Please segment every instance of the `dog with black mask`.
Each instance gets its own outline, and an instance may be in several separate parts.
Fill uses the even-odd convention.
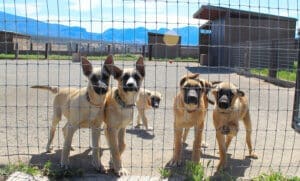
[[[135,68],[127,68],[123,70],[117,67],[114,67],[113,74],[115,80],[117,80],[118,84],[117,88],[112,88],[110,92],[107,95],[105,109],[105,122],[106,124],[105,131],[111,154],[111,158],[110,165],[114,171],[118,176],[126,175],[128,174],[127,170],[123,168],[121,156],[125,149],[125,138],[126,128],[131,122],[132,124],[134,110],[136,101],[140,88],[145,76],[145,68],[144,64],[143,57],[139,57],[136,63]]]
[[[175,96],[174,101],[173,107],[174,115],[174,149],[173,156],[172,160],[167,164],[170,166],[178,166],[182,163],[181,156],[182,144],[185,138],[183,133],[185,129],[187,136],[188,128],[195,127],[195,138],[193,143],[192,160],[193,162],[198,163],[200,159],[200,155],[201,151],[200,149],[202,138],[202,134],[204,126],[204,122],[207,111],[208,106],[208,102],[207,93],[211,85],[209,82],[199,78],[199,74],[187,74],[181,78],[180,83],[180,89],[179,93]]]
[[[137,126],[136,124],[135,128],[141,128],[141,126],[144,126],[146,130],[152,130],[153,128],[148,126],[148,120],[146,116],[145,111],[152,108],[156,110],[159,106],[162,99],[162,96],[160,92],[156,91],[152,91],[147,89],[142,89],[141,87],[141,91],[140,89],[138,96],[136,103],[136,106],[138,111],[137,122]]]
[[[226,166],[226,153],[229,146],[231,142],[232,138],[236,136],[239,129],[239,120],[242,119],[246,130],[246,141],[248,148],[249,152],[249,156],[253,158],[258,158],[256,154],[254,153],[251,141],[251,136],[252,128],[250,115],[248,101],[247,97],[243,91],[233,84],[228,82],[222,82],[215,85],[211,91],[212,94],[215,98],[215,104],[213,112],[213,118],[214,126],[216,130],[216,137],[218,144],[219,148],[220,160],[217,167],[218,171],[222,169]]]
[[[62,118],[62,114],[67,118],[67,122],[63,128],[64,142],[61,158],[61,166],[65,168],[69,168],[69,157],[73,135],[78,128],[92,128],[92,163],[95,168],[100,171],[104,171],[104,168],[101,162],[100,156],[99,143],[101,126],[104,120],[104,109],[106,94],[109,90],[109,86],[111,71],[114,64],[112,55],[109,55],[106,59],[102,68],[94,68],[90,62],[84,57],[81,58],[81,64],[84,75],[88,78],[88,86],[80,89],[72,87],[58,88],[60,87],[44,86],[37,85],[30,88],[33,88],[47,90],[55,94],[55,97],[53,103],[53,112],[52,125],[50,130],[50,134],[46,149],[49,153],[52,149],[51,145],[53,140],[57,125]]]

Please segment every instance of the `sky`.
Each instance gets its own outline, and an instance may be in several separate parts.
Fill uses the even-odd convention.
[[[120,29],[127,28],[144,27],[149,29],[170,28],[168,29],[190,26],[199,26],[207,21],[194,19],[193,14],[203,5],[209,4],[219,6],[271,14],[291,17],[296,18],[300,18],[300,2],[297,0],[0,0],[0,11],[16,15],[35,19],[46,22],[71,26],[83,27],[89,32],[101,33],[110,28],[116,28]]]

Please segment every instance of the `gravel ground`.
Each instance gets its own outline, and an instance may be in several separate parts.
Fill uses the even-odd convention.
[[[243,125],[239,125],[241,129],[237,137],[233,141],[228,151],[229,171],[235,177],[253,177],[262,172],[281,170],[286,175],[300,175],[300,140],[300,136],[291,129],[291,123],[294,95],[294,88],[281,88],[255,78],[240,76],[235,73],[220,68],[210,69],[202,67],[195,63],[146,62],[146,76],[144,84],[145,88],[160,91],[163,95],[163,100],[159,109],[147,111],[147,115],[154,130],[147,132],[143,130],[134,129],[134,125],[128,126],[126,138],[127,146],[123,156],[123,163],[132,175],[159,176],[159,169],[165,166],[172,156],[173,138],[173,117],[172,106],[173,98],[178,91],[178,82],[180,77],[188,72],[199,72],[202,79],[230,81],[238,85],[250,98],[250,110],[253,126],[253,144],[259,158],[255,160],[247,158],[247,148],[245,144],[245,131]],[[59,164],[61,149],[63,141],[61,129],[67,120],[63,118],[59,125],[54,140],[54,153],[45,153],[45,147],[47,142],[52,113],[52,100],[54,96],[50,92],[33,90],[28,87],[36,84],[47,85],[83,87],[87,84],[81,70],[80,64],[67,61],[60,61],[52,60],[48,61],[22,60],[15,61],[11,60],[1,60],[0,65],[0,138],[0,164],[14,163],[18,160],[40,165],[44,164],[47,160],[51,160],[54,164]],[[95,174],[91,164],[91,157],[90,152],[91,138],[90,129],[81,129],[73,136],[73,144],[76,150],[71,152],[70,162],[74,168],[82,168],[87,173]],[[207,176],[215,175],[215,168],[218,162],[217,145],[212,120],[212,106],[210,106],[205,124],[204,139],[210,146],[202,150],[201,162],[205,167]],[[108,166],[109,153],[105,138],[102,132],[101,145],[103,149],[103,155],[102,159],[105,166]],[[188,145],[183,150],[184,158],[190,159],[193,139],[193,131],[191,131],[187,141]],[[116,61],[116,65],[128,67],[133,66],[134,62],[128,62]],[[100,66],[102,61],[95,61],[94,66]],[[135,113],[133,125],[137,122]]]

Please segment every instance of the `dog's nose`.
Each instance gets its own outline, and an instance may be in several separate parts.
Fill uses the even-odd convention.
[[[224,101],[220,101],[218,104],[220,108],[225,109],[227,109],[229,107],[229,103]]]
[[[126,86],[130,88],[134,87],[134,83],[127,83]]]
[[[198,102],[198,97],[194,96],[188,96],[187,98],[187,102],[186,100],[187,104],[197,104]]]

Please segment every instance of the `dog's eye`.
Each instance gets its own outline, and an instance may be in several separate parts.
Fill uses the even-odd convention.
[[[123,80],[128,80],[130,76],[127,74],[126,73],[123,77]]]
[[[93,75],[90,80],[93,82],[97,82],[99,80],[97,76],[95,75]]]
[[[139,75],[135,73],[136,74],[133,74],[134,79],[137,81],[141,80],[140,79]]]
[[[103,81],[107,81],[109,77],[110,76],[105,75],[107,74],[102,74],[102,79]]]

